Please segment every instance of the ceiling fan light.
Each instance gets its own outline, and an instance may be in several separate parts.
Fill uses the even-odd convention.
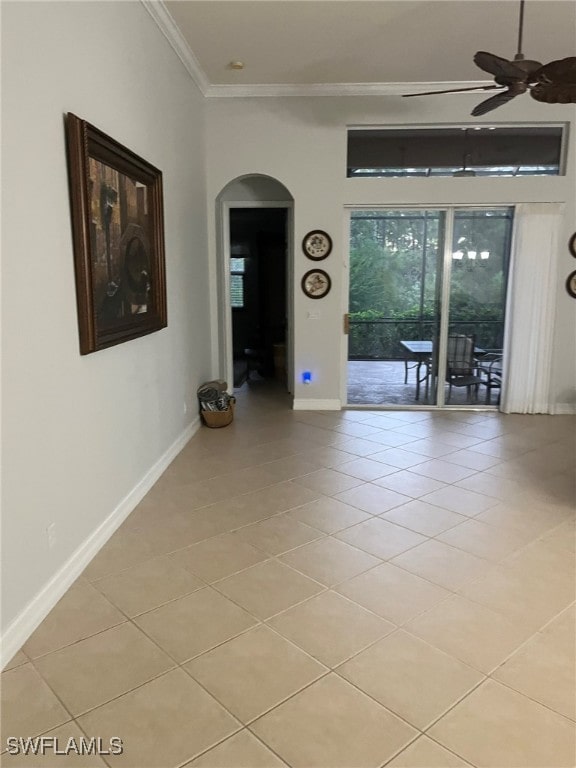
[[[488,259],[490,255],[490,252],[488,251],[481,251],[480,254],[480,258],[484,260]]]
[[[471,250],[467,252],[468,259],[472,260],[476,259],[477,253],[478,252],[474,251]]]
[[[463,259],[464,254],[463,251],[459,250],[456,251],[452,253],[452,258],[455,260],[459,260]]]

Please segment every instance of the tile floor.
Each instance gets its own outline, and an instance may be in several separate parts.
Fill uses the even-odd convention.
[[[428,768],[452,766],[557,768],[575,766],[575,637],[574,419],[473,412],[438,413],[397,411],[291,412],[285,396],[257,384],[240,392],[235,423],[220,431],[202,428],[8,665],[2,676],[2,750],[7,736],[57,736],[63,744],[70,737],[121,737],[126,751],[120,756],[19,757],[3,753],[2,766],[123,766],[127,768],[255,768],[279,766],[298,768]]]

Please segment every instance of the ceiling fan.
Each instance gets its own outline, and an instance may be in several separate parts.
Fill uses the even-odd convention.
[[[498,90],[499,92],[477,105],[472,112],[472,116],[481,116],[507,103],[515,97],[528,91],[535,100],[547,103],[576,103],[576,56],[553,61],[544,65],[540,62],[526,59],[522,51],[522,43],[525,0],[520,0],[518,49],[512,61],[481,50],[474,55],[474,62],[478,67],[494,76],[495,83],[491,85],[436,91],[414,94],[404,94],[405,97],[451,93],[478,90]]]

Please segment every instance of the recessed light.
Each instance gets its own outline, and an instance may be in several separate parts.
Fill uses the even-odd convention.
[[[241,61],[236,60],[230,62],[229,65],[230,68],[236,70],[243,70],[244,68],[244,63]]]

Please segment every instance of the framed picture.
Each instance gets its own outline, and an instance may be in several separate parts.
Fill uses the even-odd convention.
[[[305,235],[302,242],[302,247],[303,251],[308,258],[317,261],[325,259],[330,253],[332,249],[332,240],[328,234],[321,230],[313,230]]]
[[[162,172],[84,120],[69,112],[66,117],[66,132],[80,346],[80,354],[88,354],[157,331],[167,325],[162,183]]]
[[[576,299],[576,271],[573,271],[568,277],[566,281],[566,289],[570,296]]]
[[[303,277],[301,283],[302,290],[309,298],[316,299],[322,298],[328,294],[331,288],[331,280],[329,275],[324,270],[314,269],[307,272]]]

